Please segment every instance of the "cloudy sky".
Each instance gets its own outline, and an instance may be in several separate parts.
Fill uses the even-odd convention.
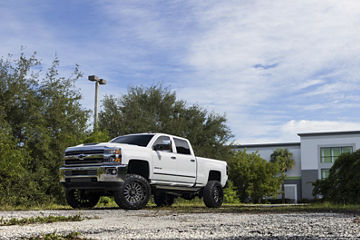
[[[110,94],[120,96],[126,92],[128,87],[137,85],[148,86],[159,82],[175,91],[178,97],[190,104],[197,104],[211,111],[226,115],[236,143],[257,143],[298,141],[297,132],[360,130],[360,0],[340,0],[276,0],[198,1],[156,0],[129,1],[125,0],[101,1],[86,0],[71,1],[67,0],[59,1],[16,1],[0,2],[0,56],[5,56],[9,53],[19,53],[22,45],[28,53],[36,51],[44,64],[50,64],[55,55],[59,57],[63,74],[68,72],[78,63],[85,76],[95,74],[108,80],[108,85],[102,86],[100,90],[102,96]],[[82,89],[83,103],[86,108],[93,108],[94,86],[85,77],[76,84]]]

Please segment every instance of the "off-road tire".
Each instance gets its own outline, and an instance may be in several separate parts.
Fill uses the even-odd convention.
[[[131,210],[135,210],[140,209],[145,207],[149,200],[151,194],[151,190],[149,182],[143,177],[139,175],[134,174],[130,174],[126,176],[126,177],[124,182],[119,189],[119,190],[114,193],[114,197],[116,202],[120,208]]]
[[[175,197],[172,195],[159,191],[161,192],[156,192],[154,195],[154,200],[155,204],[159,207],[167,206],[171,206],[174,202]]]
[[[67,203],[73,208],[91,208],[95,206],[98,202],[100,198],[100,194],[99,194],[95,192],[91,192],[84,190],[75,189],[71,189],[69,190],[65,190]]]
[[[219,181],[209,181],[205,187],[203,191],[203,199],[206,206],[210,208],[217,208],[221,206],[224,198],[223,189]]]

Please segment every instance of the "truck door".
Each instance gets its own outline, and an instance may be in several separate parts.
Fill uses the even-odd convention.
[[[176,159],[176,155],[174,151],[173,144],[169,136],[159,136],[154,143],[152,147],[153,151],[153,179],[161,184],[167,185],[174,182],[176,179],[175,175],[176,167],[172,165],[175,159]]]
[[[178,172],[179,178],[180,181],[184,181],[188,182],[195,183],[196,178],[196,174],[197,168],[195,156],[191,149],[189,144],[188,141],[173,137],[174,141],[176,150],[176,167]]]
[[[196,163],[192,161],[194,169],[194,174],[188,175],[187,170],[188,166],[183,165],[183,157],[178,154],[174,150],[174,145],[169,136],[159,136],[152,146],[153,150],[153,181],[159,184],[177,186],[191,186],[195,183]]]

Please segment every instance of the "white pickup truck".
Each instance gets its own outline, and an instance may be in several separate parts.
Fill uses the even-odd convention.
[[[116,203],[123,209],[140,209],[146,206],[151,195],[154,194],[154,201],[157,206],[170,206],[176,197],[181,197],[187,199],[192,199],[196,196],[202,197],[207,207],[221,207],[223,199],[223,189],[228,181],[227,166],[225,161],[196,157],[189,141],[183,138],[166,134],[156,133],[143,133],[120,136],[108,142],[89,144],[84,144],[67,148],[65,152],[65,164],[60,169],[60,181],[65,188],[67,202],[74,208],[90,208],[96,205],[100,197],[105,195],[114,196]]]

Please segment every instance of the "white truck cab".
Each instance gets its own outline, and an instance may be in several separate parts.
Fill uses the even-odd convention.
[[[170,206],[176,197],[182,197],[189,200],[197,196],[202,197],[207,207],[221,207],[223,199],[223,190],[228,179],[226,162],[207,158],[196,157],[190,143],[187,139],[163,133],[141,133],[121,136],[104,143],[84,144],[67,148],[65,152],[65,161],[64,166],[60,168],[60,181],[65,188],[67,201],[73,208],[89,208],[95,206],[101,195],[113,195],[119,207],[126,209],[139,209],[145,207],[152,193],[157,206]]]

